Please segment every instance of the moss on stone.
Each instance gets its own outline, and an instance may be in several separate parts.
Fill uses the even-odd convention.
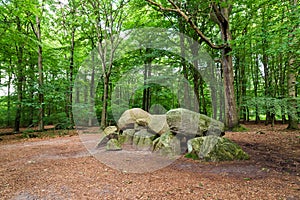
[[[242,150],[238,145],[226,138],[219,137],[215,136],[204,136],[206,137],[201,137],[192,139],[188,141],[188,152],[191,154],[195,154],[199,157],[197,158],[207,161],[222,161],[241,160],[245,160],[249,159],[249,155]]]

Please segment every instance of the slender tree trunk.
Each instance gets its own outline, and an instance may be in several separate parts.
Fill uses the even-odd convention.
[[[148,82],[151,76],[151,66],[152,58],[146,58],[144,64],[144,81],[143,98],[143,102],[142,106],[143,110],[144,110],[148,112],[150,108],[151,96],[151,90],[149,86]],[[148,54],[150,53],[150,49],[147,48],[145,53],[146,55],[144,56],[149,56]]]
[[[195,112],[200,112],[200,105],[199,107],[200,99],[200,92],[199,90],[200,86],[200,82],[202,78],[198,71],[199,69],[199,63],[197,59],[194,59],[193,62],[194,69],[193,70],[193,76],[194,94],[195,94],[194,103],[193,107]],[[198,42],[195,41],[197,40],[191,40],[193,41],[189,41],[190,48],[193,56],[193,58],[197,58],[199,53],[199,47]]]
[[[107,113],[108,97],[109,81],[109,77],[105,72],[104,77],[104,84],[103,101],[103,105],[101,117],[101,121],[100,125],[102,128],[106,127],[106,119]]]
[[[76,31],[75,27],[72,28],[71,39],[71,43],[70,56],[69,79],[69,110],[68,108],[69,114],[69,123],[70,121],[72,128],[74,124],[74,122],[72,110],[73,92],[73,78],[74,62],[74,58],[75,40],[75,31]]]
[[[288,125],[288,129],[299,129],[298,124],[297,104],[296,95],[296,84],[298,73],[297,63],[294,51],[292,49],[289,58],[288,78],[288,93],[289,97],[288,104],[289,113],[288,116],[289,120]],[[292,43],[295,39],[295,32],[297,27],[296,24],[293,28],[293,29],[289,35],[289,48],[294,49],[292,48],[297,48],[292,45]],[[298,0],[293,0],[291,7],[296,7],[298,2]]]
[[[35,73],[35,66],[32,64],[30,67],[29,75],[30,77],[30,81],[29,86],[30,88],[34,88],[35,76],[34,71]],[[34,121],[33,123],[34,115],[35,111],[34,111],[35,109],[33,105],[30,105],[29,107],[30,111],[29,116],[29,123],[27,124],[32,125],[33,125]],[[29,98],[32,104],[34,103],[34,93],[33,89],[29,89]]]
[[[185,28],[182,17],[178,19],[179,23],[179,29],[181,34],[180,35],[180,43],[181,61],[182,69],[184,78],[185,78],[183,85],[184,93],[183,101],[184,105],[187,109],[193,110],[191,108],[191,103],[190,99],[191,99],[189,91],[188,75],[188,71],[187,66],[185,59],[186,54],[185,49],[185,38],[183,34],[186,32],[185,29]]]
[[[12,60],[10,57],[10,62],[8,74],[8,78],[7,91],[7,127],[10,127],[11,125],[10,119],[11,111],[11,88],[12,72]]]
[[[94,111],[94,107],[95,105],[94,106],[95,100],[94,102],[95,93],[94,95],[95,85],[95,79],[94,81],[95,77],[95,52],[92,52],[92,69],[91,80],[89,96],[90,102],[90,113],[93,113]],[[93,126],[93,121],[92,117],[89,117],[88,122],[88,126]],[[93,41],[92,43],[92,47],[94,47]],[[89,115],[92,116],[92,114]]]
[[[40,108],[39,109],[39,114],[38,129],[39,131],[43,131],[44,129],[44,119],[43,121],[44,115],[44,100],[43,81],[44,81],[43,74],[43,70],[42,57],[41,32],[40,24],[40,20],[38,16],[36,16],[36,35],[38,40],[40,44],[38,46],[38,67],[39,81],[38,79],[39,85],[39,94],[38,92]]]
[[[24,81],[23,72],[23,46],[16,46],[17,56],[18,61],[17,62],[17,70],[16,74],[17,78],[17,98],[16,111],[14,127],[14,132],[18,133],[20,130],[20,125],[22,108],[23,92],[23,79]],[[17,21],[17,28],[19,32],[20,34],[22,30],[21,23],[19,17],[16,17]]]

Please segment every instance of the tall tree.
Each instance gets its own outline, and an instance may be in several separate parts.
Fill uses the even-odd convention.
[[[90,6],[85,9],[90,9],[93,14],[92,18],[92,22],[93,28],[97,35],[97,51],[99,55],[100,59],[103,78],[103,96],[100,127],[106,127],[107,108],[108,104],[109,88],[110,78],[113,66],[113,63],[115,55],[114,54],[119,44],[120,40],[116,35],[121,32],[122,28],[122,24],[124,21],[126,16],[125,7],[129,1],[125,0],[120,0],[110,1],[106,0],[101,2],[97,1],[87,0],[87,4]],[[91,11],[87,10],[84,12],[88,13]]]
[[[230,44],[232,39],[230,30],[230,26],[229,19],[232,7],[229,1],[225,0],[221,0],[217,2],[213,1],[210,4],[212,20],[217,23],[220,29],[221,37],[223,44],[219,45],[214,44],[208,37],[204,35],[202,31],[197,26],[192,18],[172,0],[168,0],[169,4],[171,4],[171,7],[165,7],[162,5],[151,0],[145,0],[163,11],[172,12],[179,14],[208,46],[214,49],[222,49],[222,64],[224,80],[225,100],[225,122],[228,128],[231,129],[239,125],[238,114],[237,114],[235,94],[234,93],[234,88],[233,81],[234,83],[233,68],[232,57],[231,53],[232,49]]]
[[[299,9],[297,9],[298,4],[298,0],[291,0],[291,15],[290,19],[291,21],[292,27],[291,31],[289,35],[289,49],[290,47],[288,66],[289,64],[288,71],[288,85],[289,107],[289,112],[288,116],[289,118],[289,122],[288,129],[299,129],[298,124],[297,108],[296,93],[296,84],[298,73],[298,69],[297,69],[299,61],[296,56],[295,46],[299,47],[299,39],[296,35],[296,29],[297,29],[299,25],[297,23],[293,24],[294,22],[298,20],[299,16],[297,13],[299,12]]]
[[[42,9],[43,5],[43,1],[41,7],[37,9],[41,9],[39,13],[35,16],[35,23],[31,21],[31,26],[34,33],[36,37],[36,39],[38,43],[38,51],[37,49],[38,57],[37,63],[38,69],[38,76],[39,74],[38,83],[39,87],[38,91],[39,103],[38,125],[38,130],[43,131],[44,129],[44,92],[43,87],[44,83],[43,66],[42,42],[41,29],[41,19],[40,19],[43,13]],[[40,6],[36,5],[37,6],[39,7]]]

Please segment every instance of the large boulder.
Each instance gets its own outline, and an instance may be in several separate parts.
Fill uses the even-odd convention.
[[[205,115],[201,114],[186,109],[180,108],[176,108],[178,109],[173,109],[167,112],[166,117],[167,122],[171,132],[181,134],[188,136],[199,136],[212,135],[219,136],[224,135],[224,124],[221,122],[211,118]]]
[[[153,150],[154,152],[158,152],[162,155],[171,156],[181,155],[181,151],[180,140],[170,132],[167,132],[157,138],[153,141]]]
[[[104,129],[103,134],[100,139],[96,147],[99,148],[106,146],[109,140],[110,141],[112,139],[118,139],[119,135],[117,127],[113,126],[109,126]]]
[[[135,125],[136,124],[145,126],[149,124],[150,120],[150,114],[147,112],[139,108],[131,108],[133,109],[126,110],[121,116],[117,124],[120,130],[121,130],[131,127],[129,128],[133,128]]]
[[[151,150],[153,147],[153,141],[156,137],[157,136],[153,134],[144,129],[145,130],[141,130],[135,133],[133,137],[133,146],[138,150]]]
[[[238,145],[228,139],[223,137],[211,136],[205,136],[203,137],[199,137],[191,139],[187,142],[188,152],[192,157],[196,156],[200,159],[207,161],[220,161],[241,160],[245,160],[249,159],[249,155],[242,150]]]
[[[159,135],[161,135],[167,132],[168,130],[169,132],[169,127],[167,123],[167,120],[166,115],[151,115],[150,120],[148,125],[149,129],[158,134]]]
[[[136,131],[134,130],[136,129],[127,129],[123,131],[122,134],[119,135],[119,140],[121,144],[123,144],[132,145],[133,143],[133,138]]]
[[[122,150],[122,149],[121,145],[117,139],[111,139],[107,142],[106,149],[108,151],[117,151]]]

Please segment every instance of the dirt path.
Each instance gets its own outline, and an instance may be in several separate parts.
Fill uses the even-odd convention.
[[[166,167],[153,172],[138,174],[126,173],[111,168],[103,164],[89,154],[78,136],[68,136],[51,139],[31,139],[8,142],[4,140],[0,142],[0,199],[112,199],[247,199],[280,199],[295,200],[300,198],[300,132],[289,132],[284,130],[285,126],[276,126],[276,128],[261,126],[248,125],[250,132],[236,133],[226,133],[226,136],[241,145],[244,150],[249,153],[252,158],[248,161],[244,161],[209,163],[190,160],[182,157]]]

